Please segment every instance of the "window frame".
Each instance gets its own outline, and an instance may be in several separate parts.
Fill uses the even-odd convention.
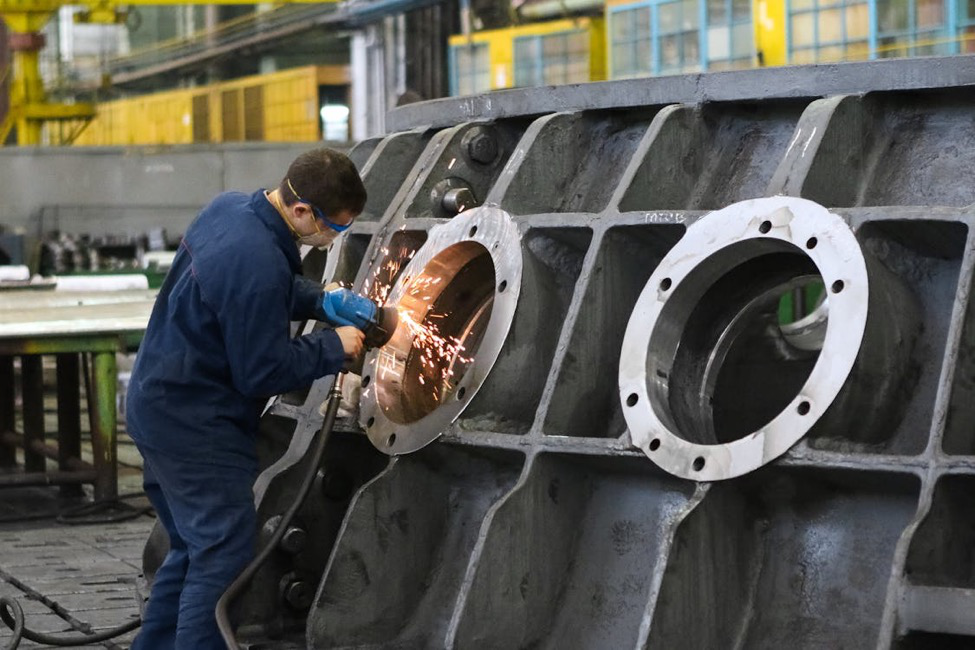
[[[643,1],[626,4],[613,5],[609,7],[607,26],[607,31],[609,47],[608,57],[609,79],[619,79],[636,78],[655,75],[656,66],[655,43],[654,32],[655,26],[653,0],[643,0]],[[646,68],[639,66],[625,74],[617,76],[615,72],[615,58],[614,51],[617,44],[613,39],[614,22],[617,18],[616,14],[642,10],[648,10],[649,29],[647,33],[647,39],[649,43],[650,60],[647,64]],[[639,62],[636,54],[639,44],[643,39],[637,38],[626,41],[633,56],[633,60]]]
[[[449,89],[450,96],[458,96],[461,77],[459,68],[458,51],[463,48],[472,50],[472,60],[474,64],[472,69],[468,71],[466,76],[470,77],[473,89],[473,95],[491,91],[493,87],[491,76],[490,43],[485,41],[471,41],[456,45],[449,45],[448,67]],[[482,89],[478,88],[477,81],[481,72],[476,65],[477,53],[483,50],[487,55],[487,67],[486,71],[487,87]]]
[[[697,24],[694,30],[662,31],[660,27],[659,10],[661,5],[673,3],[680,0],[643,0],[636,2],[616,4],[607,7],[607,52],[609,79],[621,79],[672,74],[686,74],[709,70],[713,64],[727,63],[732,64],[748,59],[749,63],[755,61],[754,29],[748,29],[749,53],[747,57],[735,57],[735,27],[754,26],[754,13],[752,3],[748,3],[749,9],[747,17],[734,19],[734,0],[724,0],[727,16],[727,22],[710,23],[708,16],[708,4],[706,0],[697,0]],[[648,67],[643,67],[620,74],[616,73],[615,49],[618,43],[614,39],[614,21],[620,19],[619,14],[640,9],[649,9],[650,28],[649,32],[651,60]],[[662,37],[686,34],[691,31],[697,31],[698,57],[688,60],[683,53],[683,40],[681,44],[681,65],[679,69],[663,66],[661,54]],[[727,58],[711,60],[709,56],[709,30],[713,27],[727,30],[728,36],[729,54]],[[631,48],[636,48],[641,39],[626,41]]]
[[[967,8],[960,5],[966,0],[942,0],[944,20],[939,27],[917,27],[917,0],[905,0],[907,13],[907,28],[884,31],[880,30],[880,13],[879,0],[844,0],[824,7],[820,6],[822,0],[811,0],[812,7],[804,9],[793,9],[793,0],[786,0],[786,29],[787,63],[793,64],[796,52],[814,52],[812,62],[820,62],[819,50],[831,47],[849,48],[853,44],[866,42],[869,60],[882,59],[886,49],[881,43],[882,39],[890,38],[899,40],[899,47],[889,51],[896,52],[903,51],[905,56],[917,56],[918,49],[935,45],[943,45],[948,50],[939,54],[958,54],[966,27],[975,30],[975,16],[967,17]],[[819,13],[824,10],[845,9],[860,4],[867,4],[868,32],[866,39],[849,39],[847,22],[843,19],[841,40],[824,42],[819,41]],[[792,26],[794,16],[808,14],[813,16],[813,45],[795,47]],[[925,44],[928,40],[935,43]]]
[[[543,42],[545,38],[559,38],[566,39],[566,46],[570,37],[578,35],[583,36],[586,42],[586,81],[591,81],[592,71],[592,60],[591,25],[584,26],[539,33],[531,33],[515,36],[512,40],[512,87],[518,88],[551,85],[561,85],[547,83],[545,77],[546,64],[554,61],[546,59]],[[529,44],[531,49],[531,59],[528,65],[519,65],[520,61],[518,55],[519,43]],[[519,70],[530,69],[532,78],[535,83],[519,83]],[[568,56],[568,46],[559,61],[566,66],[571,62]],[[581,83],[578,81],[565,80],[561,84]]]
[[[750,62],[754,62],[756,54],[754,24],[754,2],[747,2],[749,10],[746,18],[736,19],[734,13],[734,0],[723,0],[724,7],[728,22],[716,22],[712,23],[708,14],[708,0],[699,0],[705,5],[704,22],[706,29],[703,34],[703,38],[708,41],[711,28],[722,28],[728,31],[728,58],[712,59],[708,58],[704,63],[707,69],[712,69],[712,64],[723,63],[733,64],[746,59]],[[735,37],[736,27],[749,26],[748,33],[748,56],[735,56],[736,41]]]

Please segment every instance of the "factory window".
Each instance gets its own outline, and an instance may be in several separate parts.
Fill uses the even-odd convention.
[[[790,0],[789,5],[789,50],[791,63],[808,63],[868,59],[870,52],[870,11],[868,2],[861,0]]]
[[[700,58],[699,4],[696,0],[663,1],[656,5],[657,19],[657,48],[658,73],[670,74],[696,71],[700,69]]]
[[[653,74],[674,74],[694,72],[704,69],[721,69],[751,67],[754,47],[750,0],[651,0],[642,3],[609,6],[611,78],[622,78]]]
[[[472,43],[450,46],[451,90],[451,95],[469,95],[490,91],[491,85],[489,47],[487,43]]]
[[[895,57],[948,54],[952,53],[953,45],[948,37],[946,18],[948,10],[947,0],[877,0],[877,57]]]
[[[589,33],[585,30],[573,30],[548,34],[519,37],[514,40],[514,85],[519,87],[576,83],[582,83],[590,80],[589,44]]]
[[[322,122],[322,129],[323,139],[329,141],[344,142],[349,140],[349,120],[350,110],[348,106],[343,104],[324,104],[320,110],[320,115]]]
[[[611,9],[610,18],[611,40],[611,75],[613,79],[650,75],[653,71],[651,19],[651,6],[642,6],[621,8],[617,10]]]
[[[751,4],[750,0],[707,0],[707,57],[709,70],[719,70],[751,67],[753,61],[754,41]]]

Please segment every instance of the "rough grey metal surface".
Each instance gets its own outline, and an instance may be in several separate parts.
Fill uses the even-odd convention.
[[[280,553],[248,596],[247,631],[301,639],[313,648],[967,648],[975,645],[975,559],[975,304],[972,300],[975,112],[971,111],[975,60],[958,58],[751,72],[504,93],[397,109],[392,120],[403,130],[356,152],[372,197],[367,216],[340,249],[330,279],[363,283],[392,256],[419,247],[442,218],[437,184],[453,175],[467,182],[477,200],[511,213],[522,239],[524,261],[550,280],[545,317],[530,340],[508,340],[512,362],[494,369],[498,392],[486,384],[438,441],[412,454],[389,458],[372,447],[351,416],[333,440],[315,492],[301,516],[311,541],[297,554]],[[916,299],[919,331],[906,366],[911,392],[892,394],[879,389],[860,407],[890,416],[882,430],[866,439],[858,434],[858,411],[809,435],[778,459],[753,473],[709,485],[677,478],[662,471],[631,443],[616,386],[622,341],[633,307],[654,269],[692,222],[735,201],[780,194],[816,200],[847,221],[861,247]],[[264,418],[266,465],[283,454],[293,430],[318,426],[326,379],[304,394],[283,397]],[[286,509],[301,463],[271,479],[260,511],[265,519]],[[473,161],[466,132],[487,126],[500,135],[497,157],[488,164]],[[283,604],[275,589],[298,576],[317,590],[312,602]],[[514,386],[522,399],[497,399]]]
[[[877,91],[913,90],[975,85],[975,55],[949,57],[793,66],[713,73],[705,73],[537,88],[511,89],[481,95],[424,102],[393,109],[387,117],[387,127],[393,132],[422,126],[443,127],[474,119],[492,119],[539,115],[553,112],[647,106],[661,106],[675,103],[736,102],[760,99],[812,98]]]

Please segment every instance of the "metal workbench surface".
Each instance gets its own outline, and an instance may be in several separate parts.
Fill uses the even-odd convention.
[[[110,334],[145,331],[157,292],[153,290],[106,292],[85,292],[73,293],[44,290],[24,290],[18,291],[0,292],[0,338],[43,336]]]

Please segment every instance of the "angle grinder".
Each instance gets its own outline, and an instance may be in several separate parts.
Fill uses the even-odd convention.
[[[351,326],[358,328],[365,334],[364,347],[370,349],[383,346],[391,339],[398,325],[398,314],[395,307],[381,306],[373,300],[343,287],[324,292],[322,303],[326,322],[334,327]]]

